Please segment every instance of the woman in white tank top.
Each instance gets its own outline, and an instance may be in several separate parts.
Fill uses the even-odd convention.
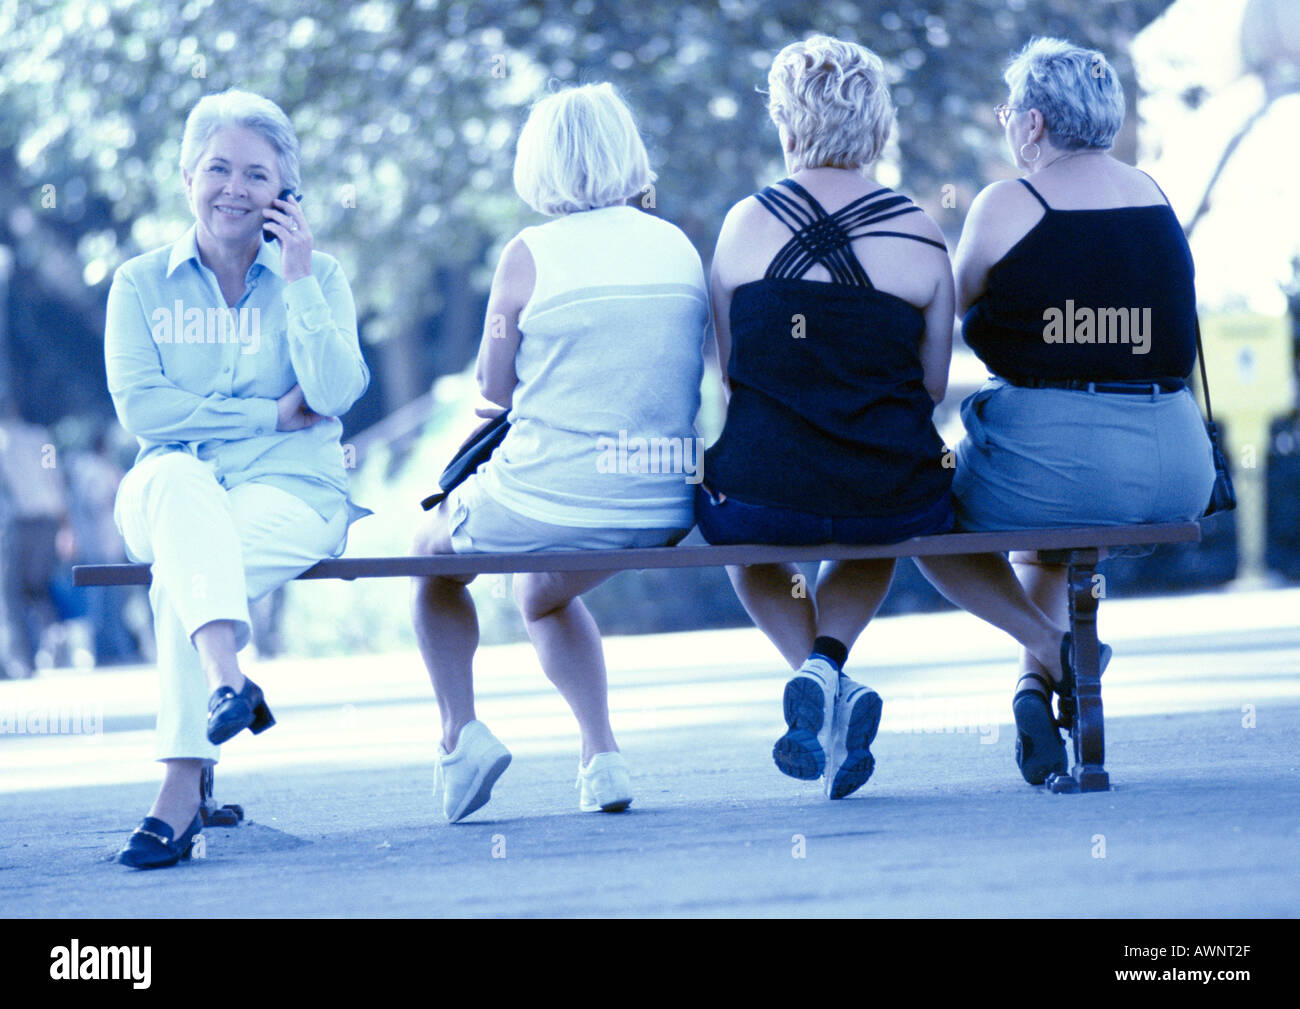
[[[415,553],[484,552],[660,546],[677,541],[692,526],[692,493],[701,476],[702,445],[694,434],[709,306],[700,258],[681,230],[626,203],[647,193],[654,176],[630,113],[608,84],[568,89],[538,102],[521,132],[514,172],[516,190],[531,207],[556,219],[524,230],[505,247],[493,280],[477,371],[486,416],[508,409],[511,430],[492,458],[432,510],[416,535]],[[619,812],[631,803],[630,780],[609,723],[605,669],[599,631],[579,596],[611,576],[612,571],[515,575],[515,596],[543,668],[574,711],[581,732],[580,809]],[[417,578],[412,606],[417,638],[439,702],[443,736],[436,759],[446,819],[457,822],[486,803],[511,754],[475,716],[471,665],[479,634],[466,577]]]

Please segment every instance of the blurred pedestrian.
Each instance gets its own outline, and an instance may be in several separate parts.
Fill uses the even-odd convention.
[[[68,453],[67,465],[70,521],[75,542],[74,561],[78,564],[110,564],[126,562],[125,544],[114,520],[115,499],[124,471],[115,459],[107,425],[97,421],[98,426],[87,449]],[[87,615],[92,627],[94,655],[97,666],[140,661],[139,648],[126,625],[124,611],[130,590],[118,587],[91,586],[76,590],[84,595]]]
[[[0,656],[10,677],[32,675],[44,632],[59,619],[51,591],[58,564],[58,537],[67,520],[67,498],[55,446],[46,428],[22,420],[12,400],[3,406],[4,415],[0,417],[0,490],[5,500],[0,512],[3,516],[2,592],[7,655]]]

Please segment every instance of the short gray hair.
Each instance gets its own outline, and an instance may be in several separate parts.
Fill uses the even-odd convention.
[[[276,103],[260,95],[232,88],[222,93],[206,95],[196,104],[187,117],[181,146],[180,167],[193,176],[199,159],[211,138],[218,129],[230,127],[244,127],[258,132],[270,143],[276,153],[282,188],[300,189],[300,150],[297,136],[287,116]]]
[[[1004,73],[1010,96],[1009,103],[1018,110],[1037,108],[1043,116],[1048,137],[1058,146],[1068,149],[1109,148],[1123,123],[1125,112],[1124,94],[1118,75],[1101,52],[1080,47],[1059,38],[1035,37],[1010,60]]]
[[[785,46],[775,57],[768,75],[768,108],[773,122],[785,128],[795,141],[792,156],[795,169],[826,167],[863,169],[877,159],[888,140],[895,114],[881,58],[863,46],[822,35]]]
[[[535,103],[520,133],[513,171],[514,185],[521,199],[544,215],[555,216],[616,205],[645,190],[656,178],[630,110],[608,82],[566,88]]]

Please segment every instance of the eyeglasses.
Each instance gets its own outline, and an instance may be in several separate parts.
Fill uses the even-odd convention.
[[[998,122],[1001,127],[1005,127],[1009,121],[1013,113],[1022,109],[1007,104],[1001,104],[994,107],[994,111]]]

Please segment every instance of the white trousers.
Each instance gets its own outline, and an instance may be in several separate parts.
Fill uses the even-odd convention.
[[[160,698],[156,737],[156,759],[188,758],[217,761],[220,749],[206,740],[208,689],[191,636],[197,629],[214,620],[234,621],[237,648],[244,648],[251,636],[248,602],[262,597],[322,559],[341,552],[349,516],[343,503],[329,522],[296,496],[267,484],[248,482],[229,490],[223,488],[207,465],[188,453],[176,451],[154,456],[133,467],[123,480],[116,499],[115,518],[132,559],[152,564],[151,600],[157,646]]]

